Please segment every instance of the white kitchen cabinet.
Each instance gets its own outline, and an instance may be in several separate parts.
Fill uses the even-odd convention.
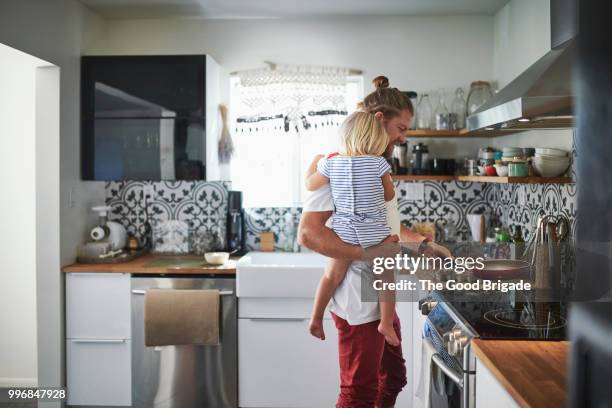
[[[130,296],[130,274],[120,273],[68,273],[66,277],[66,338],[114,338],[125,339],[131,337]]]
[[[478,358],[476,358],[476,408],[490,407],[503,408],[516,408],[519,406],[513,398],[495,377],[484,363]]]
[[[72,405],[131,406],[131,285],[130,274],[120,273],[79,273],[66,273],[66,352],[67,404]]]
[[[339,375],[336,328],[332,320],[323,320],[327,340],[321,341],[309,335],[307,318],[239,318],[239,405],[244,408],[251,407],[329,407],[335,404],[339,390]]]
[[[66,363],[67,377],[67,403],[71,405],[120,406],[131,406],[131,341],[124,339],[96,339],[68,339],[66,350],[67,359]]]

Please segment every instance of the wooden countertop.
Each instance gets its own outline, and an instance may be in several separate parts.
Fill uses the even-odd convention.
[[[230,259],[225,265],[219,266],[210,266],[206,265],[203,256],[192,255],[170,256],[147,254],[130,261],[122,263],[98,263],[94,264],[76,263],[63,268],[64,272],[107,272],[138,274],[153,274],[157,273],[164,274],[170,273],[177,274],[218,274],[235,275],[236,271],[236,259]],[[178,267],[169,266],[174,260],[178,265],[182,262],[186,262],[190,264]],[[196,264],[198,260],[201,260],[201,266]]]
[[[556,408],[567,406],[567,381],[568,369],[567,364],[569,343],[565,341],[540,341],[488,340],[474,339],[471,344],[476,354],[521,407],[534,407],[539,408],[552,407]]]

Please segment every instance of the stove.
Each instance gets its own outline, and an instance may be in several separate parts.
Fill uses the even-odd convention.
[[[502,294],[470,293],[459,293],[455,291],[434,291],[429,298],[421,301],[421,310],[427,317],[423,331],[424,341],[430,342],[435,352],[431,362],[443,375],[444,381],[455,389],[454,393],[446,392],[434,397],[439,403],[443,398],[445,402],[438,405],[432,402],[432,406],[446,406],[466,408],[474,407],[476,362],[470,346],[471,339],[544,340],[558,341],[567,339],[567,311],[564,303],[556,302],[534,303],[524,299],[518,299],[515,293]],[[436,390],[431,390],[432,395],[436,395]]]
[[[567,316],[566,304],[561,302],[546,302],[536,303],[525,300],[515,300],[510,296],[502,298],[487,299],[486,295],[478,294],[472,299],[466,299],[465,295],[458,296],[452,291],[438,291],[433,293],[430,301],[442,304],[443,308],[450,311],[455,323],[462,323],[474,337],[485,339],[540,340],[566,340]]]

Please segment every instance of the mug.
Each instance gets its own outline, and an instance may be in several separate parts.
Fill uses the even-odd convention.
[[[511,177],[524,177],[528,176],[528,167],[526,163],[522,162],[511,162],[509,163],[508,164],[508,175]]]

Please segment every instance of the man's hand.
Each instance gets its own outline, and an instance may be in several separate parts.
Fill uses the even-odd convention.
[[[309,328],[310,333],[315,337],[316,337],[322,340],[325,340],[325,335],[323,325],[323,320],[320,318],[316,318],[312,317],[310,321]]]
[[[428,242],[422,244],[423,254],[428,257],[453,258],[451,252],[445,247],[441,245],[434,242]]]

